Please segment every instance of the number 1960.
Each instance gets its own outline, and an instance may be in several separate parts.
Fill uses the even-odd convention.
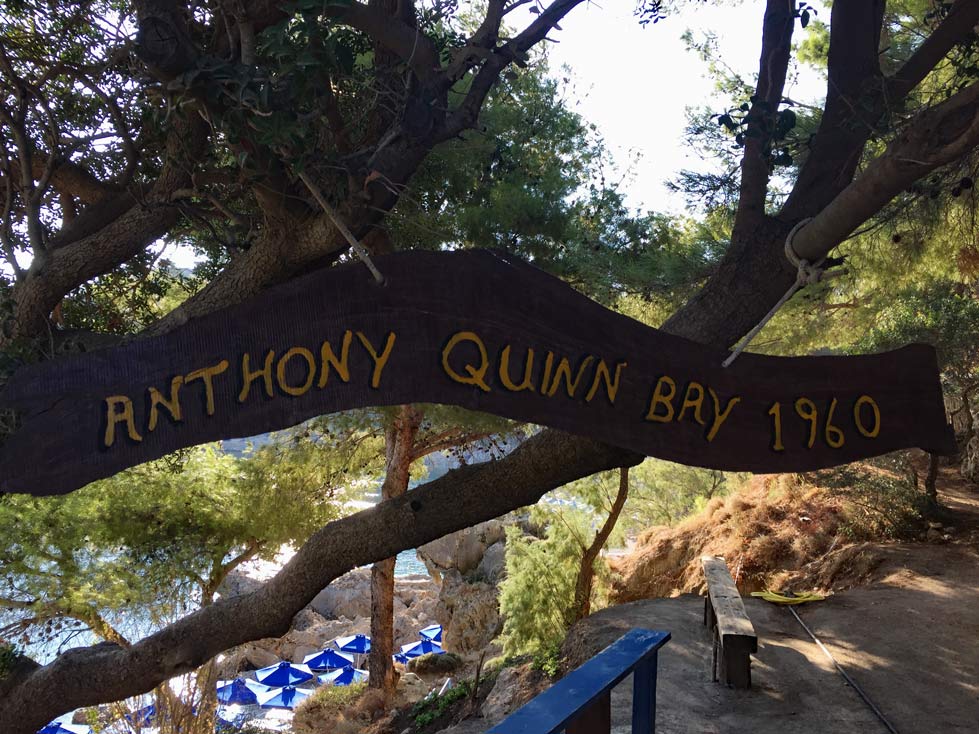
[[[876,438],[880,431],[881,420],[879,406],[870,396],[862,395],[855,400],[852,410],[853,423],[857,431],[865,438]],[[821,419],[816,404],[809,398],[801,397],[794,401],[794,412],[810,425],[806,447],[812,450],[818,437]],[[833,424],[834,417],[839,401],[834,397],[830,402],[822,427],[822,437],[825,443],[832,448],[841,448],[845,442],[845,434],[841,428]],[[776,401],[767,412],[772,418],[773,439],[772,449],[779,452],[785,449],[782,439],[782,404]]]

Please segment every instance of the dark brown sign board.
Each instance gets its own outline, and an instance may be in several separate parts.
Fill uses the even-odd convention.
[[[487,251],[397,253],[375,260],[387,281],[379,286],[360,263],[325,269],[278,286],[246,302],[190,322],[164,336],[134,340],[122,346],[21,368],[0,395],[0,405],[23,411],[22,427],[0,448],[0,491],[60,494],[180,448],[226,438],[245,437],[292,426],[312,417],[358,407],[428,402],[450,404],[577,433],[653,456],[694,466],[765,473],[812,470],[915,446],[937,453],[954,452],[954,439],[945,415],[934,349],[917,344],[884,354],[857,356],[773,357],[744,353],[728,368],[721,367],[726,353],[654,329],[602,307],[548,274],[512,256]]]

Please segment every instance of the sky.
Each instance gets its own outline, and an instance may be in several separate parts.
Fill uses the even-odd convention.
[[[599,128],[620,163],[629,163],[629,150],[638,152],[642,159],[633,169],[628,200],[631,207],[678,213],[686,207],[682,196],[669,192],[665,185],[680,169],[706,167],[683,141],[687,107],[714,103],[717,112],[726,111],[732,101],[715,96],[713,82],[706,78],[707,67],[696,54],[688,51],[681,37],[688,28],[698,40],[709,30],[717,35],[719,50],[726,64],[753,84],[757,74],[765,0],[703,5],[690,3],[658,23],[642,27],[633,13],[634,0],[602,0],[602,4],[588,3],[578,7],[561,23],[562,30],[550,33],[559,43],[548,45],[553,69],[565,64],[572,69],[568,99],[577,98],[576,110]],[[811,68],[799,67],[798,79],[787,84],[786,96],[803,101],[820,100],[825,94],[825,81]],[[819,3],[814,2],[820,19],[828,21],[828,14]],[[795,39],[803,38],[797,25]]]

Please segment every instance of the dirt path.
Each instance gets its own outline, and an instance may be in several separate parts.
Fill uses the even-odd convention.
[[[954,527],[948,542],[865,545],[859,551],[873,558],[865,585],[835,594],[825,601],[797,608],[801,617],[901,733],[979,734],[979,490],[948,472],[943,478],[944,525]],[[750,598],[745,603],[759,638],[759,651],[753,662],[753,689],[735,691],[710,681],[710,644],[702,623],[702,598],[688,595],[673,599],[652,599],[610,608],[593,615],[573,631],[567,645],[575,662],[583,661],[632,627],[666,629],[674,635],[660,657],[657,731],[663,734],[723,734],[741,732],[764,734],[794,730],[834,734],[887,731],[840,675],[787,610]],[[630,732],[631,683],[623,683],[613,694],[613,732]]]

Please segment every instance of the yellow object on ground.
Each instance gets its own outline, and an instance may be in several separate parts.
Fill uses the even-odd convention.
[[[807,602],[824,600],[825,597],[815,593],[793,594],[790,592],[783,594],[768,590],[760,592],[752,592],[751,596],[760,598],[773,603],[791,605],[799,604]]]

